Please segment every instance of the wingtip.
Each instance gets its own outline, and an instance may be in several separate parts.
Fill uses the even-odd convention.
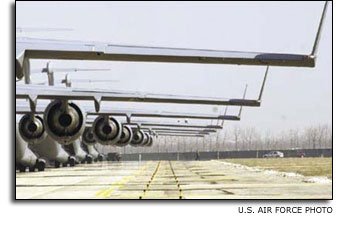
[[[321,16],[321,17],[318,28],[314,43],[312,51],[310,56],[315,57],[317,52],[318,46],[320,39],[322,31],[323,24],[325,19],[328,5],[329,1],[325,1],[323,9]]]

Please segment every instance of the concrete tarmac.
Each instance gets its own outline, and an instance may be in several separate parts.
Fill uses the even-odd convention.
[[[23,199],[332,199],[332,182],[310,182],[307,177],[299,176],[286,176],[280,173],[268,173],[219,161],[213,160],[211,161],[155,161],[133,162],[105,162],[90,164],[82,164],[74,167],[54,168],[47,168],[45,172],[25,173],[16,172],[16,199]]]

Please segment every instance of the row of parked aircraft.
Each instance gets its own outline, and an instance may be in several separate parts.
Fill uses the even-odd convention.
[[[73,166],[77,163],[90,163],[104,160],[104,156],[97,151],[95,144],[123,147],[128,145],[151,147],[158,136],[174,136],[203,137],[223,128],[223,122],[227,120],[240,120],[242,107],[260,107],[262,99],[262,95],[267,77],[269,66],[300,67],[315,67],[316,53],[328,2],[324,6],[312,51],[309,55],[293,54],[261,53],[223,51],[194,49],[184,49],[138,46],[127,46],[95,42],[66,41],[58,40],[16,37],[16,100],[16,113],[17,117],[16,130],[16,167],[23,173],[28,167],[30,171],[43,171],[47,164],[46,160],[54,162],[55,167],[66,166]],[[242,99],[208,98],[189,96],[166,95],[90,88],[74,88],[68,75],[62,82],[65,86],[56,86],[54,72],[82,71],[90,69],[62,68],[53,68],[50,60],[87,60],[149,62],[248,65],[267,66],[258,99],[245,99],[246,87]],[[185,104],[219,105],[226,106],[240,106],[239,115],[222,115],[153,111],[133,109],[113,109],[101,107],[103,101]],[[171,118],[213,120],[222,121],[222,125],[203,125],[184,123],[158,123],[146,120],[148,118]],[[30,68],[30,59],[38,59],[49,60],[46,68],[39,69],[38,72],[46,73],[48,86],[33,83],[34,70]],[[94,107],[82,108],[73,101],[93,101]],[[50,100],[49,105],[38,104],[38,100]],[[18,104],[20,99],[27,100],[29,104]],[[24,32],[26,28],[17,28],[17,32]],[[146,118],[141,121],[132,120],[137,118]],[[93,69],[98,72],[104,69]]]

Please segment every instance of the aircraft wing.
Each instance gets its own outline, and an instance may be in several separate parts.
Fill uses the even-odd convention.
[[[16,39],[16,75],[19,80],[24,76],[25,66],[25,59],[54,59],[77,60],[91,60],[114,61],[143,62],[187,63],[220,64],[255,65],[278,66],[303,67],[315,67],[315,54],[320,35],[323,22],[327,7],[327,1],[324,7],[314,45],[312,52],[308,55],[298,54],[268,53],[251,52],[227,51],[200,49],[172,48],[162,47],[134,46],[95,42],[69,41],[47,39],[19,38]]]
[[[137,62],[196,63],[219,64],[259,65],[293,66],[314,67],[314,58],[308,55],[294,54],[261,53],[253,52],[225,51],[199,49],[172,48],[160,47],[156,47],[117,45],[106,43],[71,41],[27,38],[17,38],[16,46],[16,55],[19,56],[24,53],[26,58],[33,59],[55,59],[78,60],[128,61]]]
[[[196,128],[213,129],[222,129],[223,127],[219,125],[208,125],[190,124],[186,124],[172,123],[168,123],[143,121],[134,121],[136,122],[128,123],[130,125],[139,125],[143,127],[168,127],[187,128]],[[125,124],[127,123],[122,123]]]
[[[96,112],[93,110],[87,112],[87,115],[94,116],[100,115],[117,116],[125,116],[128,118],[136,117],[157,118],[178,118],[199,119],[205,119],[214,120],[218,119],[229,120],[240,120],[240,116],[224,115],[205,114],[189,113],[172,112],[162,111],[139,111],[117,110],[101,110],[100,112]]]
[[[96,116],[100,115],[115,116],[122,116],[127,118],[127,123],[131,123],[131,118],[134,117],[160,118],[182,118],[195,119],[199,119],[218,120],[216,119],[225,120],[229,120],[240,121],[240,116],[227,115],[205,114],[189,113],[171,112],[155,110],[154,111],[150,110],[137,110],[127,109],[115,110],[103,109],[98,112],[95,111],[89,107],[83,107],[84,111],[87,116]],[[20,105],[16,105],[16,114],[25,114],[31,112],[31,110],[28,106]],[[43,114],[46,107],[41,107],[43,106],[37,107],[36,105],[35,114]]]
[[[258,107],[261,103],[260,99],[256,100],[242,99],[210,98],[206,97],[188,96],[156,94],[135,92],[115,91],[107,91],[100,89],[69,88],[63,87],[46,87],[38,85],[28,85],[16,84],[16,99],[28,99],[32,105],[32,103],[36,104],[37,99],[41,99],[52,100],[56,99],[67,100],[79,100],[94,101],[96,111],[99,112],[100,108],[100,103],[103,101],[111,101],[134,102],[161,103],[190,104],[219,105],[247,106]]]

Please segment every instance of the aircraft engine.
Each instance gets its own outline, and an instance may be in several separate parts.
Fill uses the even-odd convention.
[[[131,128],[129,126],[125,125],[122,127],[122,131],[120,139],[115,145],[120,147],[125,146],[131,143],[133,136],[133,132]]]
[[[149,147],[151,147],[153,143],[153,139],[152,135],[149,134],[149,140],[146,146]]]
[[[87,145],[92,145],[96,144],[96,141],[95,136],[93,132],[91,127],[86,127],[85,130],[82,135],[82,142]]]
[[[45,132],[43,120],[40,116],[36,115],[26,114],[21,119],[19,123],[19,132],[24,141],[25,141],[29,144],[36,144],[44,140],[47,135],[47,133]]]
[[[145,135],[143,131],[136,129],[133,132],[133,136],[132,140],[130,144],[133,146],[141,146],[142,144],[145,140]]]
[[[111,117],[102,116],[98,116],[100,117],[97,117],[93,124],[92,131],[93,129],[94,136],[97,142],[104,145],[112,145],[116,144],[119,140],[121,136],[122,132],[122,126],[120,122],[115,119]]]
[[[142,143],[142,146],[147,146],[148,142],[149,144],[150,139],[150,135],[148,133],[144,132],[144,139]]]
[[[16,75],[17,79],[22,79],[24,75],[23,73],[23,69],[21,64],[17,58],[16,60],[16,66],[15,71],[16,69]]]
[[[75,104],[70,102],[66,102],[59,100],[55,100],[48,105],[44,113],[44,123],[46,130],[50,137],[56,141],[61,144],[69,144],[79,138],[83,132],[85,128],[85,118],[83,113],[81,109]]]

